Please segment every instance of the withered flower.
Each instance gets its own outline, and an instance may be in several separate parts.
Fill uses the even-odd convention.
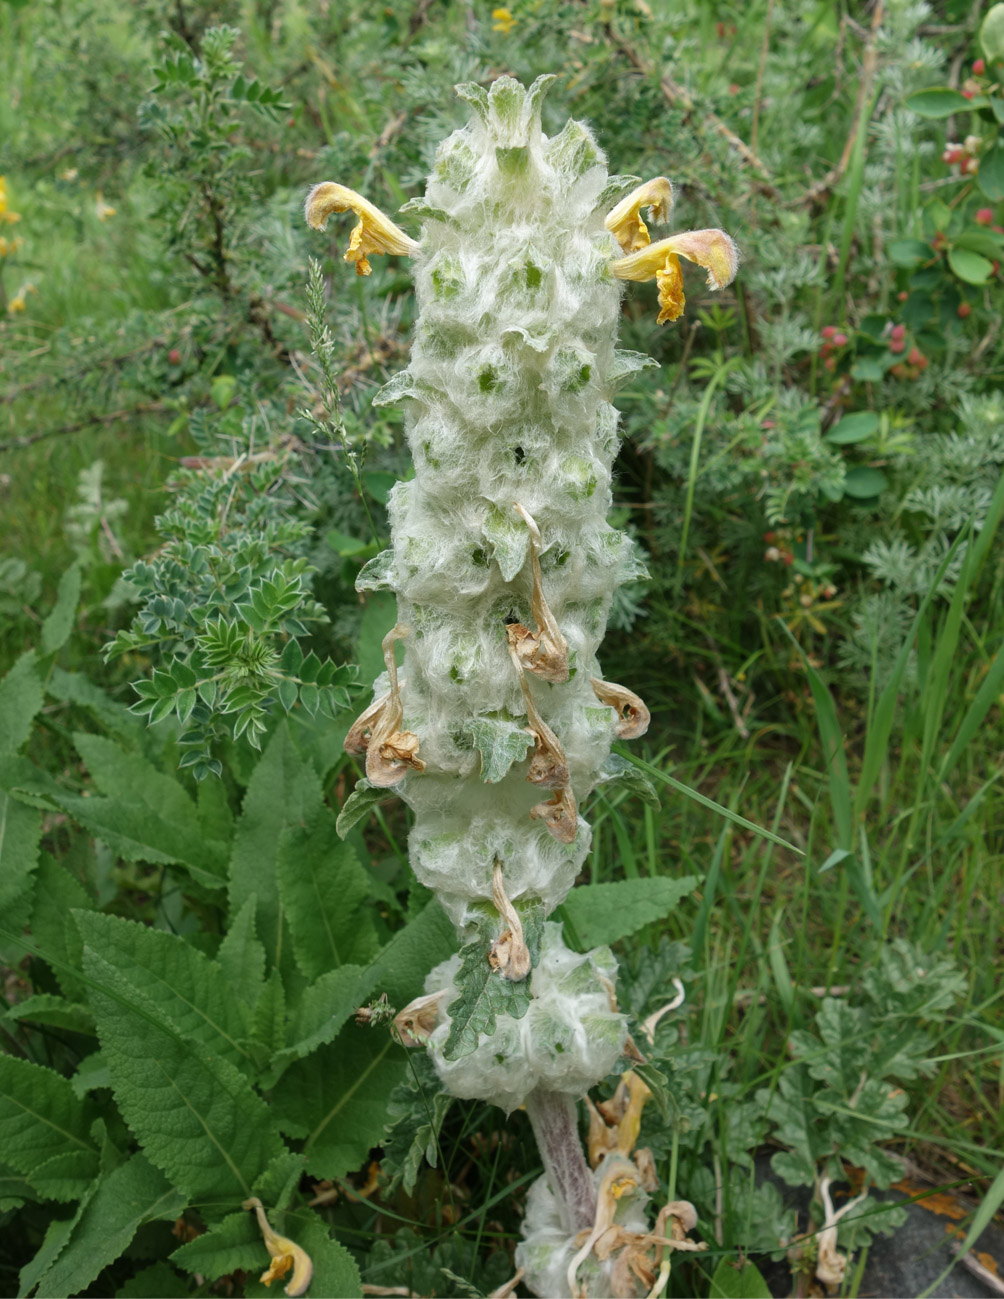
[[[539,557],[541,546],[540,532],[535,521],[522,505],[516,502],[514,506],[526,523],[530,533],[531,568],[532,582],[531,607],[538,631],[532,632],[521,623],[508,624],[506,631],[509,643],[526,670],[557,685],[568,680],[569,672],[567,643],[544,597]]]
[[[518,913],[505,892],[501,862],[496,858],[493,871],[493,900],[497,909],[505,920],[508,926],[494,942],[488,956],[489,964],[505,978],[513,982],[522,982],[530,972],[531,966],[530,952],[526,943],[520,918]]]
[[[618,716],[616,732],[620,739],[634,739],[644,735],[648,728],[650,720],[650,714],[648,708],[638,696],[623,686],[595,678],[590,679],[595,694],[602,703],[614,708]]]

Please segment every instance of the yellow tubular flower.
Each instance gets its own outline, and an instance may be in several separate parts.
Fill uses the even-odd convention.
[[[625,253],[634,253],[650,244],[650,234],[640,214],[642,207],[650,211],[652,221],[663,222],[667,220],[673,204],[673,189],[670,181],[664,177],[657,177],[636,188],[616,205],[605,219],[606,228],[612,232]]]
[[[718,291],[732,282],[738,270],[739,252],[733,240],[720,229],[706,229],[681,233],[647,246],[611,263],[611,271],[617,278],[642,282],[656,278],[658,286],[660,309],[658,323],[675,320],[682,314],[685,303],[682,274],[679,262],[680,256],[701,266],[707,271],[707,287]]]
[[[279,1279],[292,1269],[292,1275],[284,1291],[290,1299],[294,1299],[305,1294],[311,1282],[313,1271],[312,1261],[306,1251],[291,1240],[276,1233],[271,1227],[259,1197],[253,1197],[242,1203],[242,1208],[255,1211],[266,1247],[272,1260],[269,1267],[260,1278],[262,1284],[269,1286],[273,1280]]]
[[[323,230],[331,214],[352,210],[360,220],[351,233],[349,247],[344,260],[355,263],[357,275],[369,275],[371,271],[368,255],[374,253],[383,254],[414,255],[420,246],[377,208],[355,191],[332,182],[324,182],[312,188],[307,197],[304,210],[307,223],[312,229]]]

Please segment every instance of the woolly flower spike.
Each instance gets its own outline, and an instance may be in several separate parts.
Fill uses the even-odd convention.
[[[683,312],[685,304],[680,256],[701,266],[708,272],[707,287],[718,291],[732,282],[738,270],[739,252],[733,240],[719,228],[685,232],[646,246],[611,263],[611,270],[616,278],[642,282],[657,279],[660,308],[658,323],[676,320]]]
[[[352,210],[360,220],[351,233],[349,247],[344,260],[355,263],[357,275],[369,275],[372,269],[368,260],[368,254],[383,254],[414,255],[420,246],[377,208],[355,191],[332,182],[324,182],[312,188],[306,199],[304,211],[308,225],[317,230],[323,230],[331,214]]]
[[[265,1244],[272,1260],[269,1267],[259,1279],[262,1284],[269,1286],[273,1280],[282,1279],[292,1268],[292,1275],[283,1292],[292,1299],[305,1295],[313,1276],[313,1263],[307,1252],[290,1239],[279,1235],[272,1229],[259,1198],[253,1197],[242,1203],[242,1209],[255,1211]]]
[[[635,253],[650,244],[650,234],[640,214],[642,208],[649,210],[652,220],[663,223],[667,220],[673,204],[673,189],[670,181],[664,177],[657,177],[636,188],[618,203],[605,219],[606,228],[612,232],[625,253]]]

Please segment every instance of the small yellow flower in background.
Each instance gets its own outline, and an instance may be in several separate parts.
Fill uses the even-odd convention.
[[[612,232],[625,253],[633,253],[649,245],[651,241],[648,230],[640,214],[642,207],[650,211],[652,221],[663,222],[667,220],[673,204],[673,189],[670,181],[663,176],[648,181],[631,192],[614,207],[605,219],[606,228]]]
[[[21,218],[20,214],[9,209],[9,195],[5,176],[0,176],[0,222],[5,222],[11,224],[18,222]]]
[[[0,235],[0,258],[15,255],[24,244],[24,240],[20,237],[16,237],[10,240]]]
[[[492,15],[493,23],[492,30],[507,36],[511,33],[517,21],[514,17],[509,9],[504,7],[500,7],[492,10]]]
[[[37,290],[34,284],[30,282],[26,282],[18,291],[16,295],[9,300],[7,308],[8,312],[12,314],[24,312],[26,309],[26,299],[29,294],[35,294]]]
[[[720,229],[706,229],[681,233],[647,246],[611,263],[611,271],[618,278],[636,281],[657,280],[660,309],[658,324],[676,320],[683,312],[686,302],[679,256],[702,266],[707,272],[707,287],[718,291],[732,282],[738,270],[739,252],[733,240]]]
[[[77,167],[72,167],[65,170],[59,174],[59,179],[65,182],[71,183],[76,181],[79,175],[79,171]]]
[[[290,1299],[294,1299],[305,1294],[310,1284],[313,1273],[312,1261],[306,1251],[290,1239],[279,1235],[273,1230],[266,1216],[262,1203],[258,1197],[253,1197],[242,1203],[242,1209],[255,1211],[266,1247],[272,1260],[269,1267],[259,1279],[262,1284],[269,1286],[273,1280],[282,1279],[292,1268],[292,1275],[284,1291]]]
[[[116,209],[105,202],[101,191],[97,191],[96,195],[95,210],[98,219],[103,222],[116,214]]]
[[[324,182],[312,188],[307,197],[304,210],[307,223],[312,229],[323,230],[330,215],[351,209],[360,220],[350,234],[349,248],[343,260],[355,263],[357,275],[369,275],[372,269],[368,260],[368,253],[385,254],[414,255],[420,246],[376,207],[355,191],[332,182]]]

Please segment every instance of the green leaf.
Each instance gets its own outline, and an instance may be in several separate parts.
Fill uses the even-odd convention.
[[[888,481],[885,475],[879,470],[872,467],[859,465],[847,470],[844,481],[844,490],[847,495],[859,499],[871,499],[881,494],[888,487]]]
[[[250,1273],[267,1268],[268,1256],[264,1251],[263,1240],[254,1215],[249,1212],[229,1214],[194,1239],[182,1245],[170,1255],[171,1261],[188,1271],[202,1276],[210,1283],[239,1269]]]
[[[264,983],[266,959],[265,949],[258,938],[255,927],[257,900],[256,895],[251,895],[231,923],[217,954],[217,961],[232,991],[249,1007],[257,1003]]]
[[[89,908],[91,900],[83,886],[65,867],[58,863],[47,853],[42,852],[37,870],[35,894],[30,925],[32,937],[44,956],[51,964],[61,988],[71,1001],[84,1000],[85,986],[79,975],[80,938],[77,928],[71,917],[71,910]]]
[[[755,1264],[748,1260],[723,1257],[719,1262],[710,1282],[709,1299],[771,1299],[772,1292]]]
[[[117,702],[87,677],[79,673],[67,672],[55,665],[45,683],[45,691],[48,696],[61,702],[74,703],[88,710],[101,724],[103,728],[125,739],[137,738],[144,729],[143,724],[131,713],[126,705]]]
[[[649,355],[627,350],[616,350],[606,377],[606,391],[611,395],[631,380],[635,375],[648,368],[658,368],[659,362]]]
[[[0,754],[14,754],[27,739],[36,713],[41,709],[44,699],[43,689],[35,669],[36,657],[34,651],[26,651],[15,663],[0,683]]]
[[[678,879],[660,877],[628,879],[610,883],[581,886],[573,890],[562,905],[561,912],[571,923],[583,951],[599,946],[611,944],[640,930],[648,923],[661,920],[688,894],[700,883],[696,875]]]
[[[351,1023],[346,1025],[335,1041],[292,1065],[274,1089],[272,1103],[281,1127],[307,1134],[304,1149],[307,1172],[317,1177],[337,1179],[362,1167],[371,1148],[380,1142],[387,1119],[387,1107],[391,1093],[402,1078],[408,1065],[405,1050],[393,1041],[387,1028],[368,1029]]]
[[[865,411],[846,415],[833,426],[824,437],[827,442],[839,445],[858,443],[872,436],[879,427],[879,417],[875,412]]]
[[[25,1021],[75,1032],[93,1035],[94,1029],[93,1018],[87,1008],[52,994],[38,994],[26,998],[10,1007],[3,1016],[5,1020],[15,1022]]]
[[[252,1063],[240,1043],[249,1029],[246,1015],[224,982],[221,968],[178,935],[148,928],[142,924],[90,911],[76,914],[75,919],[85,946],[101,954],[102,959],[115,968],[118,976],[143,994],[146,1001],[156,1009],[159,1021],[171,1025],[192,1047],[224,1059],[240,1069],[248,1070]]]
[[[73,1227],[67,1242],[54,1262],[41,1276],[36,1294],[39,1299],[79,1294],[94,1282],[103,1268],[115,1261],[130,1244],[139,1228],[146,1222],[176,1218],[185,1207],[186,1200],[141,1154],[137,1154],[103,1178]]]
[[[609,782],[615,782],[630,793],[638,796],[646,804],[660,810],[661,804],[654,785],[647,775],[639,768],[617,753],[611,753],[603,765],[597,784],[605,784]]]
[[[993,231],[968,229],[953,239],[954,246],[976,252],[993,260],[999,259],[1004,253],[1004,236]]]
[[[341,839],[345,839],[354,826],[369,814],[372,808],[392,794],[390,790],[374,786],[364,777],[358,780],[355,787],[344,803],[337,817],[336,824],[336,832]]]
[[[975,285],[983,285],[993,273],[993,262],[980,254],[958,246],[953,246],[948,253],[948,262],[954,273],[964,282]]]
[[[352,1254],[332,1237],[326,1225],[318,1215],[308,1210],[285,1213],[282,1231],[307,1251],[313,1264],[313,1276],[309,1293],[327,1299],[357,1299],[363,1292],[360,1274]],[[270,1297],[274,1293],[254,1279],[248,1283],[246,1292],[250,1299]],[[255,1270],[267,1267],[268,1257],[262,1244],[259,1248],[259,1262]]]
[[[981,190],[991,201],[998,202],[1004,198],[1004,144],[999,140],[981,157],[976,180]]]
[[[190,1288],[188,1280],[164,1261],[143,1268],[118,1288],[115,1293],[115,1299],[150,1299],[155,1296],[159,1299],[188,1299]]]
[[[449,1035],[442,1051],[447,1060],[459,1059],[475,1051],[481,1038],[494,1032],[499,1014],[518,1019],[525,1015],[532,999],[530,977],[520,981],[509,980],[491,966],[488,957],[492,942],[498,937],[504,922],[496,915],[479,927],[475,938],[460,949],[461,963],[454,980],[458,994],[447,1008],[451,1021]],[[542,919],[539,910],[522,916],[525,937],[534,965],[538,958]]]
[[[366,1000],[375,986],[378,971],[376,966],[365,967],[344,965],[338,969],[329,971],[303,993],[296,1008],[289,1033],[291,1045],[276,1053],[262,1082],[262,1087],[271,1088],[293,1061],[304,1058],[319,1047],[333,1040],[347,1021]]]
[[[972,107],[971,101],[958,91],[947,87],[934,87],[914,92],[907,97],[905,102],[908,109],[920,116],[932,119],[944,118],[959,112],[969,112]]]
[[[84,827],[127,860],[182,865],[194,879],[208,888],[220,888],[224,884],[226,865],[226,845],[205,837],[195,803],[176,780],[159,771],[140,754],[129,752],[104,737],[78,733],[73,739],[99,791],[108,797],[85,797],[68,794],[53,794],[62,808]]]
[[[0,921],[6,929],[19,934],[28,922],[33,900],[33,879],[37,866],[42,827],[42,817],[40,811],[17,800],[6,790],[0,788]]]
[[[922,240],[912,238],[892,239],[887,246],[887,254],[894,265],[904,268],[911,269],[931,259],[933,253],[930,245]]]
[[[41,646],[44,654],[54,653],[63,646],[73,630],[81,583],[79,562],[74,562],[61,576],[58,587],[56,604],[44,621],[41,630]]]
[[[281,836],[275,865],[280,897],[291,930],[296,963],[308,979],[317,979],[326,971],[344,964],[365,964],[379,949],[371,908],[369,875],[359,862],[353,848],[339,840],[335,822],[318,800],[314,808],[304,807],[305,824],[288,827]]]
[[[486,783],[495,783],[503,779],[513,764],[524,760],[534,744],[534,738],[520,721],[480,716],[465,721],[461,729],[462,734],[468,737],[481,756],[481,779]]]
[[[65,1185],[55,1184],[52,1171],[44,1179],[47,1197],[62,1200],[79,1198],[98,1171],[98,1152],[90,1137],[91,1107],[74,1095],[70,1082],[52,1070],[6,1055],[0,1055],[0,1146],[5,1164],[33,1181],[49,1160],[70,1156],[79,1162],[65,1171]]]
[[[90,999],[120,1112],[148,1157],[190,1200],[231,1202],[248,1197],[255,1179],[284,1149],[267,1107],[236,1067],[185,1037],[163,1016],[145,988],[138,986],[90,947],[84,947],[84,969],[91,982]]]
[[[530,534],[526,525],[514,509],[500,509],[491,503],[482,526],[482,532],[491,549],[505,582],[512,582],[525,564],[530,548]]]
[[[312,766],[300,758],[289,737],[287,726],[283,723],[276,731],[251,776],[244,799],[242,814],[236,826],[232,853],[229,898],[230,916],[234,917],[253,894],[257,900],[256,931],[265,948],[269,964],[274,966],[289,947],[289,932],[280,898],[277,873],[280,840],[285,830],[301,824],[308,808],[320,806],[322,799],[321,784]]]

